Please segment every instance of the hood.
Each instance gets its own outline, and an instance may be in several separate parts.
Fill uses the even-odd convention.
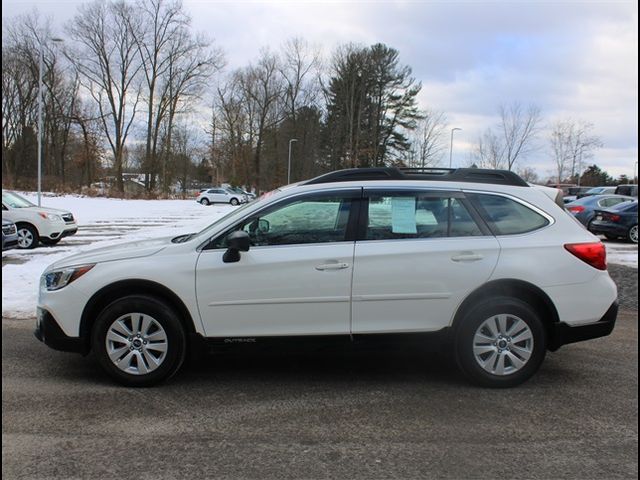
[[[67,210],[57,209],[58,208],[31,206],[33,207],[26,207],[16,210],[29,210],[40,211],[52,214],[63,215],[61,214],[72,213]]]
[[[63,267],[93,263],[97,263],[143,257],[154,255],[164,249],[167,245],[171,244],[172,237],[165,237],[163,238],[142,240],[114,245],[95,249],[73,255],[53,263],[47,269],[47,271],[54,269]]]

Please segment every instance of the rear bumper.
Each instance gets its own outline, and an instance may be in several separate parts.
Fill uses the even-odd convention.
[[[36,323],[36,327],[34,334],[36,338],[51,348],[56,350],[80,353],[84,355],[88,353],[88,347],[85,341],[79,337],[70,337],[65,334],[60,327],[53,316],[46,309],[38,308]]]
[[[595,234],[607,234],[617,236],[626,236],[628,231],[628,227],[624,225],[615,224],[611,223],[602,223],[597,221],[593,221],[590,227],[590,231]]]
[[[553,351],[557,350],[563,345],[601,337],[609,335],[613,331],[617,317],[618,309],[618,303],[616,300],[598,322],[583,325],[571,326],[565,323],[561,322],[554,325],[550,340],[549,349]]]

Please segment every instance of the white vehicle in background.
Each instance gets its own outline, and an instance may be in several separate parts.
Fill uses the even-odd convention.
[[[200,232],[121,245],[80,253],[50,265],[41,277],[35,336],[54,349],[87,353],[91,350],[107,373],[126,386],[153,386],[177,372],[188,353],[280,345],[286,341],[299,346],[342,344],[363,345],[369,342],[410,342],[425,349],[434,344],[451,351],[462,371],[474,382],[489,387],[512,387],[530,378],[540,367],[547,350],[555,351],[566,344],[609,335],[617,318],[617,287],[607,273],[605,246],[562,208],[558,190],[531,186],[511,171],[473,169],[422,169],[373,168],[338,171],[279,189],[229,213]]]
[[[47,207],[39,207],[14,192],[2,191],[2,218],[13,222],[17,225],[18,241],[18,249],[31,249],[36,247],[41,243],[47,245],[53,245],[59,242],[62,238],[75,234],[78,228],[77,224],[71,212]]]
[[[215,203],[226,203],[235,206],[248,201],[246,195],[233,192],[225,188],[211,188],[200,191],[196,196],[196,201],[203,205],[207,205]]]

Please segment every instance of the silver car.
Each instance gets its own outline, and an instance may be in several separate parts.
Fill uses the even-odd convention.
[[[2,251],[12,248],[16,247],[18,243],[18,239],[17,228],[13,222],[3,219],[2,222]]]
[[[233,205],[238,205],[241,203],[246,203],[247,199],[246,195],[236,193],[224,188],[211,188],[200,192],[197,196],[196,200],[203,205],[208,205],[214,203],[227,203]]]

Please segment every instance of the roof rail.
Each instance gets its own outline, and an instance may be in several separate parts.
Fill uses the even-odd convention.
[[[389,180],[421,180],[478,183],[517,186],[528,187],[529,185],[523,179],[513,172],[505,170],[498,170],[471,168],[423,168],[384,167],[380,168],[356,168],[333,171],[301,183],[303,185],[308,185],[337,182],[356,181]]]

